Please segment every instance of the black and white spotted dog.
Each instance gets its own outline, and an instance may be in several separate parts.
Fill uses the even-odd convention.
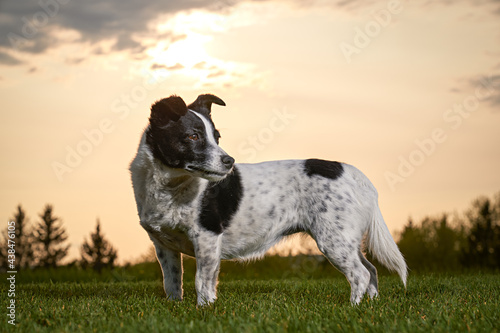
[[[211,104],[226,105],[219,97],[208,94],[201,95],[188,107],[180,97],[172,96],[161,100],[152,105],[149,123],[143,134],[137,154],[130,167],[134,192],[141,224],[148,233],[156,249],[157,258],[162,268],[165,293],[169,299],[181,300],[183,296],[182,281],[183,271],[181,253],[196,257],[197,264],[195,281],[198,305],[215,302],[220,261],[224,259],[259,257],[284,237],[299,232],[309,233],[315,240],[320,250],[347,278],[351,286],[351,303],[358,304],[366,292],[371,297],[378,295],[377,271],[361,252],[362,238],[367,234],[366,241],[370,250],[380,262],[390,269],[397,271],[406,286],[407,265],[390,234],[379,209],[377,191],[364,174],[351,165],[316,159],[276,161],[253,164],[234,164],[234,159],[218,146],[220,135],[211,118]]]

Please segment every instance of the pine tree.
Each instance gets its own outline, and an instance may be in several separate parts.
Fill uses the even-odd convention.
[[[90,241],[84,240],[81,250],[81,262],[83,267],[92,267],[95,271],[101,272],[103,268],[113,268],[115,260],[117,259],[117,252],[110,243],[106,240],[101,232],[100,223],[98,218],[95,232],[90,234]]]
[[[16,262],[16,268],[25,268],[29,267],[33,265],[34,255],[32,243],[33,241],[33,233],[28,223],[29,223],[24,210],[22,209],[21,205],[18,205],[17,210],[13,217],[12,221],[15,221],[15,236]]]
[[[14,233],[15,237],[13,238],[8,237],[8,233],[6,229],[2,234],[2,240],[0,248],[0,264],[3,268],[7,267],[6,264],[8,256],[7,250],[8,238],[15,242],[15,259],[14,264],[16,269],[22,269],[33,266],[34,255],[33,252],[33,233],[29,225],[29,223],[24,210],[21,205],[18,205],[17,210],[13,218],[9,219],[9,222],[14,222],[13,227],[15,231]]]
[[[55,268],[63,258],[67,256],[70,245],[62,245],[68,238],[65,228],[63,227],[61,219],[53,215],[53,207],[48,204],[44,209],[43,213],[39,215],[42,221],[35,227],[34,235],[37,244],[36,255],[38,266],[47,268],[50,267]]]

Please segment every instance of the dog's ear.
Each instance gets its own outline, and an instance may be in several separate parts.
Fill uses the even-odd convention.
[[[185,115],[188,110],[186,105],[182,98],[174,95],[160,100],[154,103],[151,107],[151,114],[149,119],[152,126],[162,126],[166,125],[170,121],[178,121],[180,117]]]
[[[225,106],[226,106],[225,102],[223,100],[216,96],[211,94],[202,94],[204,95],[199,95],[195,101],[188,106],[188,108],[194,111],[195,111],[206,114],[206,115],[210,116],[211,112],[211,107],[213,103],[218,105]]]

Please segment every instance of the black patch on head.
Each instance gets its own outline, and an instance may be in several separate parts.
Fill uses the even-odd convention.
[[[156,126],[162,126],[171,121],[178,121],[180,117],[186,114],[188,109],[185,103],[182,98],[178,96],[173,95],[171,96],[160,100],[156,102],[151,106],[150,123]]]
[[[318,159],[309,159],[305,161],[304,166],[306,174],[310,177],[314,175],[318,175],[324,177],[334,180],[340,177],[343,173],[343,168],[342,164],[338,162],[322,160]]]
[[[220,182],[214,182],[209,184],[203,195],[200,211],[199,221],[202,227],[217,234],[222,233],[224,229],[228,227],[231,219],[238,209],[243,193],[243,188],[239,172],[235,166],[232,173],[230,174]]]
[[[188,165],[203,165],[205,161],[209,159],[211,151],[207,147],[209,144],[208,134],[204,124],[200,117],[192,112],[188,112],[188,108],[180,97],[174,96],[155,102],[151,108],[150,125],[146,132],[146,143],[150,148],[154,157],[160,161],[166,166],[173,168],[184,168]],[[218,142],[220,135],[216,129],[209,115],[201,114],[210,124],[214,132],[214,139]],[[188,138],[194,134],[198,139],[192,140]]]

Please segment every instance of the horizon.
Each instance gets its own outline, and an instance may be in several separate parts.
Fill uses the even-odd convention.
[[[223,99],[227,106],[213,106],[212,117],[222,136],[220,146],[239,163],[254,163],[271,160],[319,158],[352,164],[368,176],[379,192],[379,202],[385,221],[394,237],[411,218],[415,221],[447,212],[460,214],[479,196],[491,197],[500,191],[500,131],[500,5],[495,1],[439,1],[416,4],[406,1],[300,1],[296,0],[171,2],[153,1],[146,5],[132,2],[80,3],[63,0],[0,3],[0,98],[2,102],[0,151],[3,157],[1,166],[0,213],[5,226],[20,203],[33,225],[46,204],[53,204],[55,215],[62,218],[71,242],[70,258],[79,258],[79,248],[100,219],[104,235],[118,251],[119,263],[133,260],[146,253],[151,243],[139,224],[128,168],[148,121],[150,104],[176,93],[189,105],[199,94],[211,93]]]

